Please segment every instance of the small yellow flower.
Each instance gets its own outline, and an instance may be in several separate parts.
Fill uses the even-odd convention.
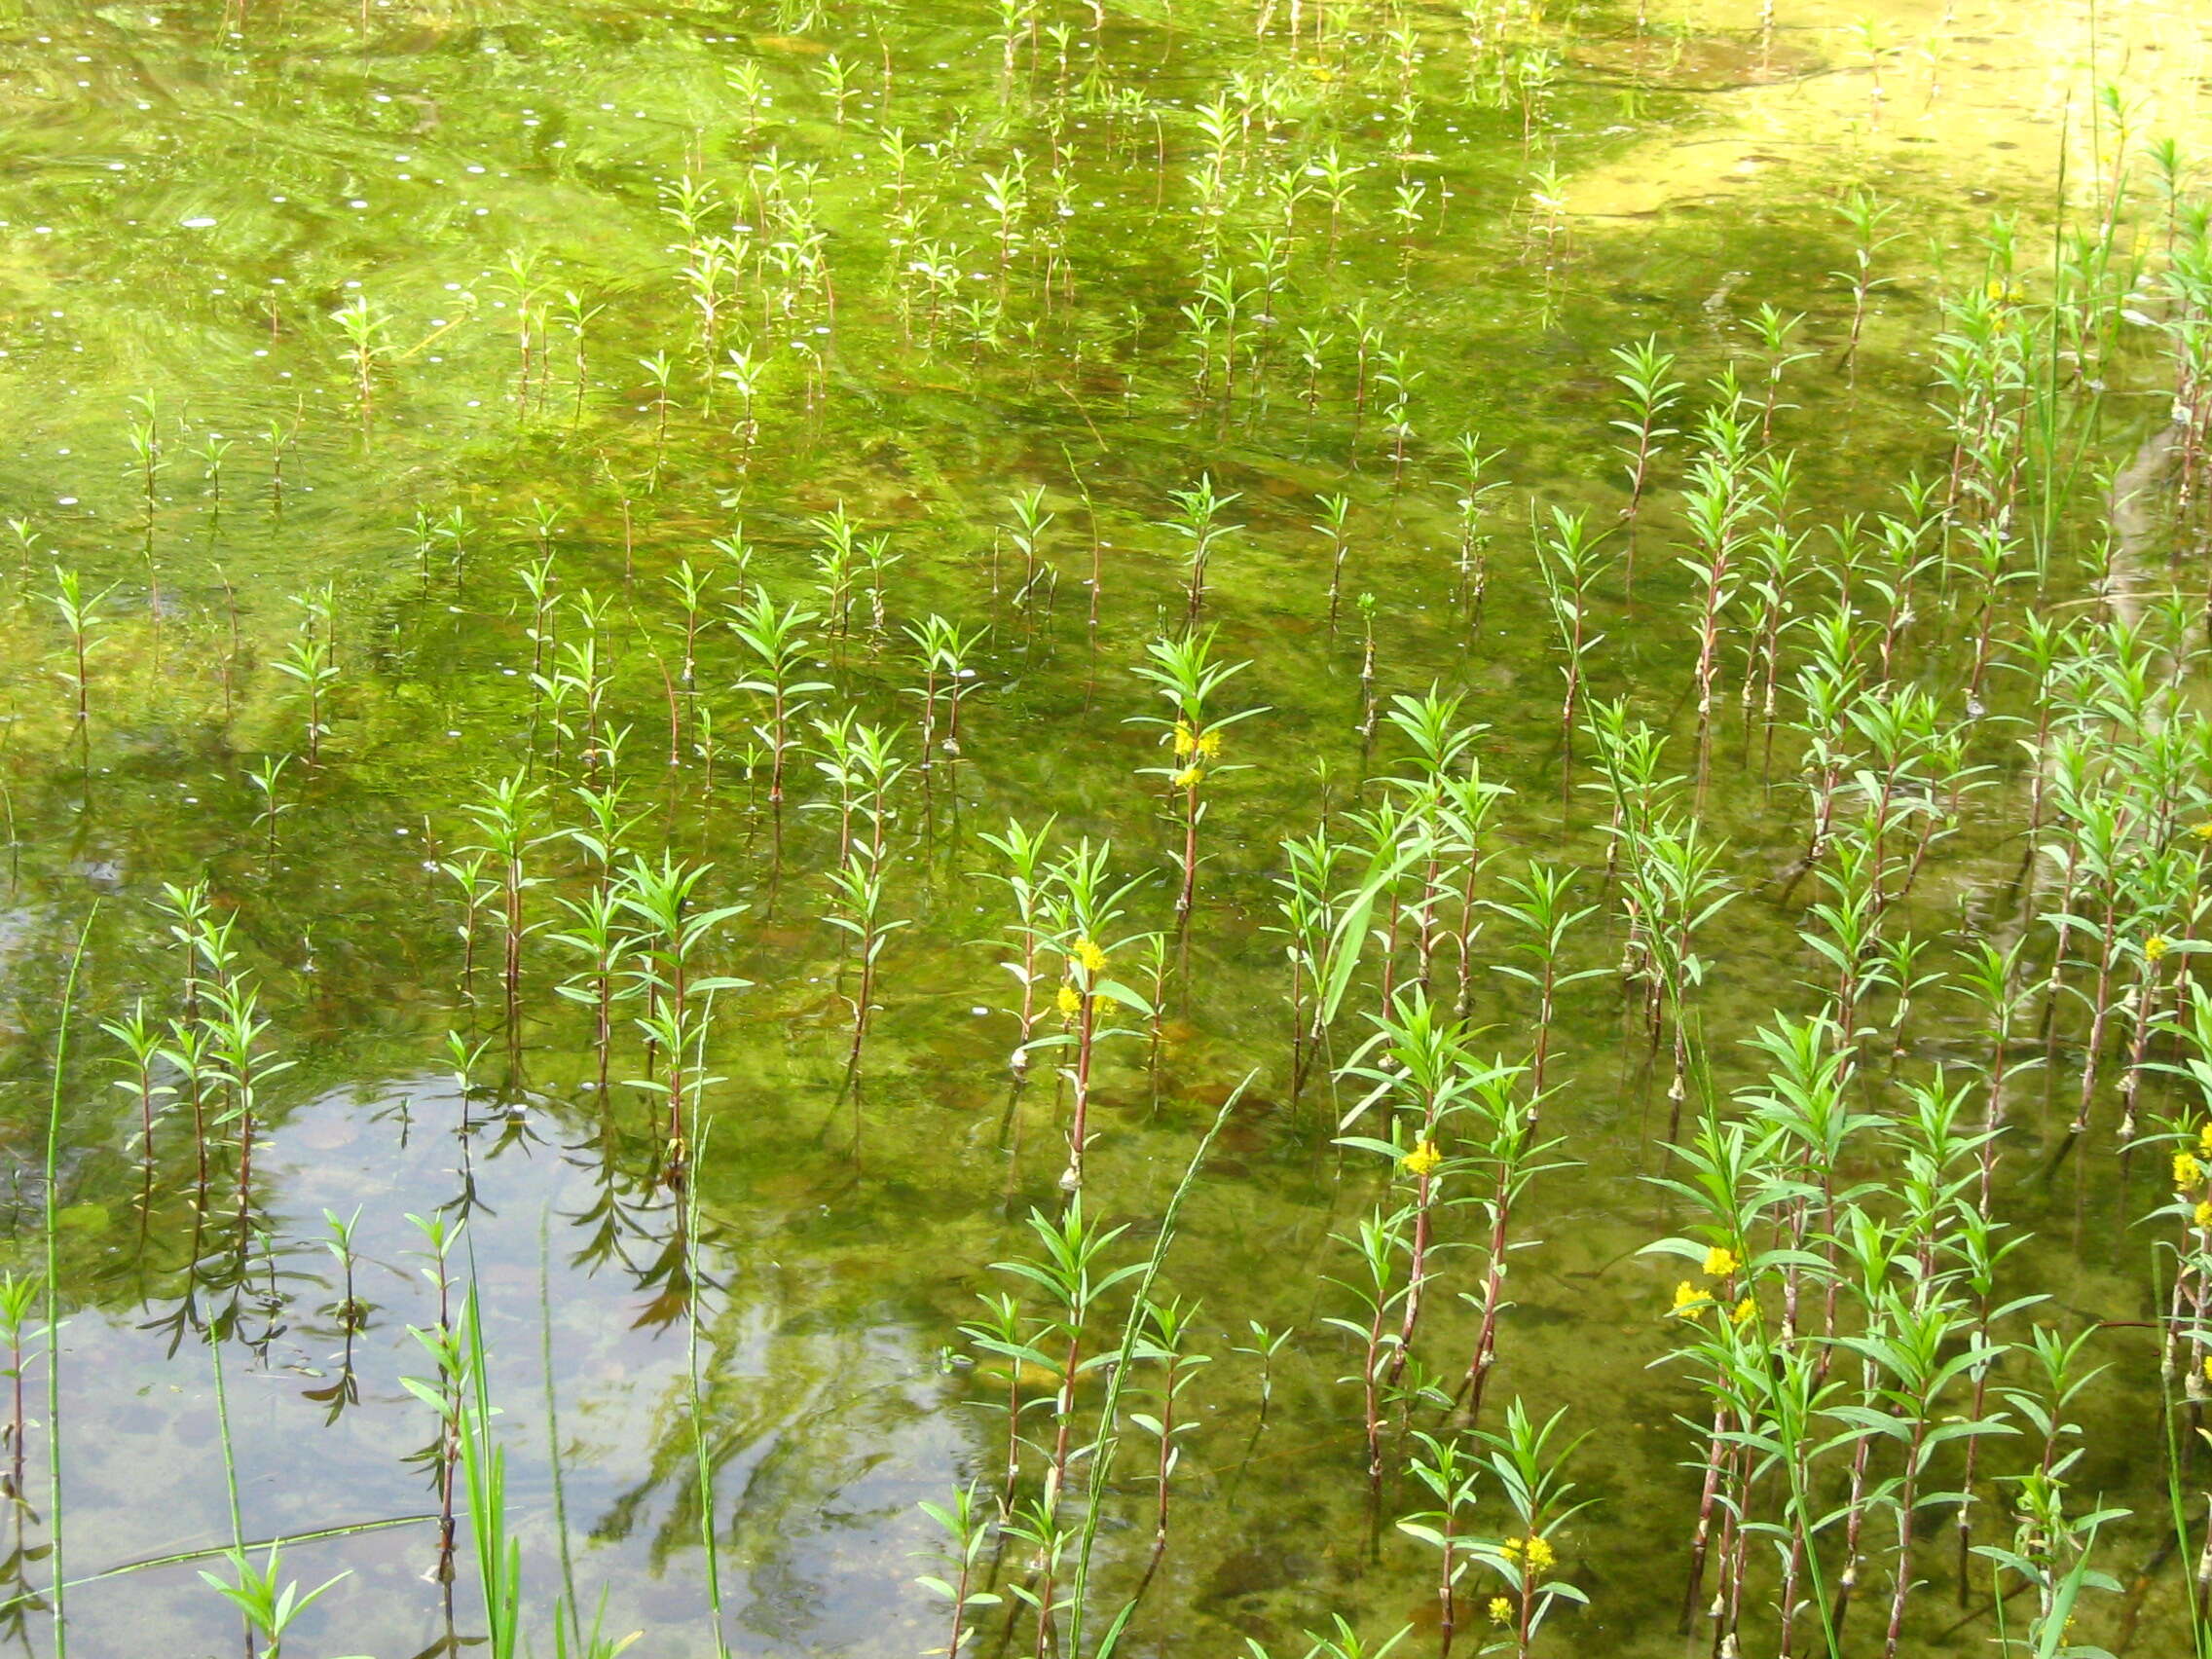
[[[1424,1177],[1433,1173],[1443,1162],[1442,1155],[1433,1142],[1423,1139],[1399,1160],[1403,1172],[1416,1177]]]
[[[1548,1540],[1537,1534],[1531,1533],[1525,1538],[1508,1538],[1501,1543],[1500,1552],[1508,1559],[1522,1564],[1530,1574],[1539,1574],[1549,1571],[1556,1562],[1556,1555]]]
[[[1670,1312],[1671,1317],[1695,1318],[1712,1305],[1712,1298],[1688,1281],[1681,1281],[1676,1288]]]
[[[2212,1381],[2212,1354],[2208,1354],[2203,1363],[2203,1370],[2207,1381]]]
[[[1178,789],[1185,789],[1193,787],[1200,781],[1204,774],[1202,766],[1193,763],[1175,772],[1171,778],[1171,786]]]
[[[2200,1130],[2198,1145],[2200,1159],[2212,1157],[2212,1122],[2208,1122]]]
[[[2200,1200],[2195,1207],[2194,1215],[2194,1224],[2199,1228],[2212,1228],[2212,1200]]]
[[[1173,726],[1171,736],[1172,752],[1177,759],[1185,759],[1198,752],[1200,741],[1187,721],[1177,720]]]
[[[2207,820],[2193,826],[2191,832],[2199,840],[2212,841],[2212,820]]]
[[[1222,747],[1222,739],[1219,731],[1208,731],[1198,739],[1195,752],[1201,759],[1210,759],[1218,756]]]
[[[1500,1626],[1508,1625],[1514,1622],[1516,1609],[1510,1599],[1501,1595],[1491,1598],[1488,1604],[1488,1615],[1493,1624]]]
[[[1740,1328],[1750,1321],[1757,1311],[1757,1304],[1753,1297],[1747,1295],[1738,1304],[1731,1313],[1732,1322]]]
[[[2143,944],[2143,953],[2147,962],[2154,964],[2158,962],[2169,953],[2171,946],[2170,942],[2163,935],[2152,935]]]
[[[1740,1265],[1734,1254],[1724,1246],[1715,1245],[1708,1249],[1702,1270],[1706,1275],[1713,1277],[1726,1277],[1736,1272]]]
[[[1058,988],[1056,996],[1056,1007],[1063,1016],[1073,1017],[1080,1013],[1083,1005],[1083,997],[1072,984],[1063,982]]]
[[[2204,1165],[2193,1152],[2184,1151],[2174,1154],[2172,1161],[2172,1176],[2173,1184],[2177,1190],[2187,1190],[2199,1184],[2204,1179]]]
[[[1106,952],[1088,937],[1082,937],[1075,941],[1071,954],[1074,961],[1088,973],[1094,975],[1102,972],[1107,968],[1109,959]]]

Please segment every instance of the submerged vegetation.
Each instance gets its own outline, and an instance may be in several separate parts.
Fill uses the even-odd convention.
[[[395,4],[88,12],[26,0],[0,30],[20,162],[0,188],[6,469],[0,807],[7,842],[4,1630],[26,1653],[1015,1655],[1240,1650],[1257,1659],[1567,1655],[2212,1654],[2212,838],[2211,201],[2192,126],[2202,21],[2042,3],[1997,15],[1410,4],[645,10]]]

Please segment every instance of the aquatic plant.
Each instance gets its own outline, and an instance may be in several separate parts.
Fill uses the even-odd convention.
[[[59,1655],[128,1622],[267,1650],[398,1643],[605,1658],[636,1642],[893,1645],[1098,1659],[1177,1641],[1347,1659],[1703,1643],[1717,1654],[2212,1652],[2197,1420],[2212,1384],[2205,455],[2212,419],[2212,209],[2164,55],[2141,50],[2165,11],[2082,23],[2090,79],[2020,56],[2042,15],[1973,39],[1977,101],[1957,103],[1957,18],[1810,32],[1769,4],[1734,35],[1640,7],[1618,24],[1479,0],[1445,18],[1272,1],[1155,18],[1016,1],[928,19],[780,0],[741,23],[528,12],[363,94],[358,55],[402,45],[396,13],[252,15],[115,40],[51,20],[0,57],[95,169],[17,168],[1,219],[24,299],[5,344],[20,430],[0,739],[18,1104],[47,1103],[1,1191],[0,1347],[12,1383],[0,1633]],[[1781,136],[1704,206],[1676,116],[1715,68],[1751,88],[1786,77],[1837,166],[1805,189]],[[1993,150],[2005,73],[2045,88],[2054,155]],[[144,1557],[92,1563],[126,1475],[165,1493],[127,1519]],[[1938,202],[1909,145],[1932,132],[1977,200]],[[534,1320],[543,1389],[501,1388],[518,1309]],[[919,1542],[928,1571],[880,1607],[857,1587]],[[169,1420],[214,1384],[217,1433]],[[396,1471],[424,1494],[356,1518]]]

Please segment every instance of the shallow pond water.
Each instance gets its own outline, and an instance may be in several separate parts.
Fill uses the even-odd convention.
[[[1637,1252],[1683,1223],[1648,1179],[1678,1127],[1669,1046],[1649,1038],[1621,979],[1617,886],[1587,736],[1561,722],[1562,658],[1530,525],[1558,506],[1616,526],[1626,498],[1615,347],[1655,336],[1691,390],[1682,427],[1732,362],[1756,407],[1785,356],[1763,441],[1793,457],[1802,528],[1893,508],[1907,474],[1953,465],[1934,415],[1941,296],[1982,288],[1993,222],[2046,265],[2059,212],[2093,226],[2105,182],[2144,143],[2201,137],[2208,28],[2187,5],[1846,6],[15,5],[0,19],[7,1228],[36,1269],[50,1223],[68,1317],[59,1354],[68,1641],[81,1656],[238,1650],[236,1614],[198,1574],[246,1537],[326,1581],[284,1647],[382,1659],[474,1648],[486,1629],[462,1528],[441,1576],[438,1419],[401,1380],[432,1376],[439,1292],[412,1216],[465,1221],[448,1273],[479,1302],[532,1652],[553,1652],[554,1596],[570,1579],[640,1657],[942,1651],[924,1502],[1005,1469],[1004,1376],[961,1332],[1059,1212],[1069,1126],[1060,1049],[1013,1066],[1022,991],[1005,860],[982,838],[1054,818],[1059,844],[1106,839],[1126,881],[1115,967],[1159,1015],[1100,1046],[1084,1149],[1107,1261],[1142,1261],[1193,1158],[1161,1285],[1198,1305],[1168,1548],[1149,1571],[1153,1442],[1134,1429],[1102,1511],[1085,1649],[1139,1588],[1124,1648],[1303,1655],[1336,1613],[1379,1641],[1436,1643],[1433,1554],[1390,1524],[1427,1504],[1391,1456],[1371,1492],[1344,1240],[1389,1182],[1373,1159],[1332,1143],[1365,1085],[1298,1072],[1278,902],[1285,838],[1374,807],[1410,749],[1379,717],[1395,694],[1462,694],[1496,801],[1482,899],[1530,859],[1580,867],[1546,1040],[1552,1168],[1518,1209],[1493,1413],[1515,1395],[1588,1435],[1543,1652],[1656,1655],[1711,1645],[1676,1632],[1704,1453],[1679,1367],[1673,1265]],[[2107,1644],[2179,1654],[2189,1640],[2156,1420],[2157,1157],[2121,1161],[2107,1126],[2064,1157],[2078,1045],[2022,1085],[1998,1209],[2030,1237],[2007,1271],[2050,1303],[2016,1318],[2114,1324],[2077,1484],[2144,1517],[2106,1539],[2127,1593],[2083,1615]],[[1701,945],[1691,1115],[1760,1070],[1743,1041],[1775,1011],[1818,1007],[1827,972],[1804,942],[1798,743],[1740,695],[1748,598],[1728,615],[1720,717],[1695,806],[1734,899]],[[628,846],[709,864],[698,904],[740,905],[700,945],[698,972],[743,979],[712,994],[689,1156],[675,1164],[627,1003],[608,1065],[581,956],[559,938],[594,885],[579,789],[627,778]],[[203,1170],[177,1067],[148,1143],[126,1044],[99,1023],[198,1014],[167,886],[204,885],[256,990],[261,1079],[242,1215],[237,1124]],[[1680,566],[1681,437],[1589,599],[1585,707],[1611,697],[1671,735],[1676,773],[1699,749],[1695,574]],[[815,611],[786,679],[897,734],[881,849],[882,918],[870,991],[828,877],[851,821],[803,717],[777,801],[758,659],[726,624],[741,575]],[[2022,932],[2031,766],[1993,719],[1965,740],[1986,772],[1908,904],[1931,963]],[[1227,498],[1201,614],[1227,662],[1192,916],[1178,926],[1183,790],[1136,669],[1194,610],[1175,519],[1201,479]],[[2152,318],[2129,322],[2044,525],[2036,607],[2081,614],[2116,472],[2163,422],[2173,381]],[[26,1652],[54,1651],[44,1368],[29,1369],[8,1620]],[[1958,593],[1922,601],[1895,670],[1955,710],[2026,707],[2017,677],[1968,687]],[[1981,1041],[1952,990],[1868,1045],[1867,1094],[1894,1100]],[[1495,910],[1472,939],[1474,1048],[1524,1059],[1537,1022]],[[1910,1609],[1906,1652],[1987,1651],[1987,1572],[1962,1591],[1946,1542]],[[501,865],[480,807],[492,780],[532,795],[511,1003]],[[1467,1366],[1474,1266],[1448,1262],[1419,1361],[1448,1384]],[[1845,272],[1854,188],[1891,202],[1862,324]],[[2123,238],[2149,273],[2173,223],[2138,159]],[[973,1652],[1036,1649],[1012,1605],[980,1611]],[[937,613],[973,639],[940,676],[907,630]],[[81,574],[96,647],[80,665],[56,569]],[[1337,1024],[1348,1058],[1380,996],[1371,960]],[[823,588],[826,517],[862,550]],[[1779,352],[1760,345],[1762,305],[1801,318]],[[325,1220],[357,1216],[349,1291]],[[1050,1381],[1015,1380],[1049,1443]]]

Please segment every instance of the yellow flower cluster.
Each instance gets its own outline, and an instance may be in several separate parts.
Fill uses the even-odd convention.
[[[1203,767],[1194,762],[1174,772],[1170,780],[1172,787],[1179,789],[1191,788],[1202,780],[1204,773]]]
[[[2187,1191],[2202,1183],[2205,1173],[2205,1166],[2196,1154],[2185,1150],[2172,1155],[2172,1182],[2177,1191]]]
[[[1173,754],[1177,759],[1211,759],[1219,755],[1222,741],[1219,731],[1198,732],[1186,720],[1177,720],[1172,728],[1171,741]]]
[[[1525,1538],[1508,1538],[1500,1544],[1500,1554],[1519,1564],[1531,1574],[1544,1574],[1556,1565],[1556,1554],[1549,1541],[1537,1533],[1530,1533]]]
[[[1694,1319],[1717,1303],[1714,1295],[1685,1280],[1677,1285],[1669,1312],[1670,1316]],[[1730,1247],[1718,1244],[1708,1247],[1700,1270],[1709,1278],[1724,1280],[1731,1278],[1743,1270],[1743,1262]],[[1755,1301],[1748,1292],[1730,1310],[1731,1321],[1740,1327],[1755,1312]]]
[[[1081,1012],[1084,998],[1072,984],[1063,982],[1058,988],[1056,999],[1057,1010],[1064,1016],[1073,1017]]]
[[[1095,975],[1107,969],[1109,959],[1106,952],[1087,936],[1076,940],[1070,953],[1072,959],[1088,973]]]
[[[1423,1139],[1400,1159],[1400,1167],[1404,1172],[1417,1178],[1431,1175],[1445,1160],[1433,1142]]]
[[[2152,935],[2143,944],[2143,954],[2148,963],[2157,964],[2168,954],[2171,948],[2170,942],[2163,935]]]
[[[1487,1609],[1489,1618],[1493,1625],[1504,1626],[1514,1622],[1515,1608],[1513,1602],[1507,1597],[1500,1595],[1490,1599]]]

